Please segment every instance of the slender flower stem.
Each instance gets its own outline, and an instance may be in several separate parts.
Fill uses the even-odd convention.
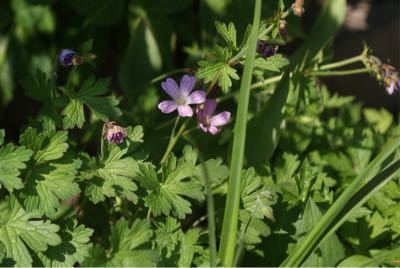
[[[341,76],[357,74],[372,72],[370,68],[359,68],[361,69],[356,69],[337,71],[312,71],[307,73],[308,76]]]
[[[166,150],[160,162],[161,163],[165,162],[168,156],[174,147],[176,143],[179,139],[182,134],[186,128],[188,124],[190,121],[190,119],[187,119],[181,126],[175,136],[170,136],[174,138],[171,138]],[[179,119],[179,116],[178,117]]]
[[[363,61],[363,60],[365,56],[362,54],[351,58],[336,62],[328,64],[321,66],[320,66],[319,70],[325,70],[332,69],[348,65],[359,61]]]

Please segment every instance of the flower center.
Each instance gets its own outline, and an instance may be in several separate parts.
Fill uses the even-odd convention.
[[[186,101],[187,102],[185,97],[184,96],[180,96],[176,101],[177,104],[180,105],[186,105]]]

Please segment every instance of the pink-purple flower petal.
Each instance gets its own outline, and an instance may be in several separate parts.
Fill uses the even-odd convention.
[[[178,108],[178,112],[180,116],[185,117],[191,117],[193,116],[193,112],[191,107],[188,105],[179,105]]]
[[[210,117],[215,111],[216,110],[217,102],[215,99],[208,99],[204,102],[203,106],[203,110],[205,115]]]
[[[390,85],[391,86],[386,87],[386,90],[390,96],[391,95],[394,93],[395,89],[395,83],[392,81]]]
[[[176,81],[170,78],[167,78],[166,81],[161,83],[161,85],[165,92],[175,100],[179,98],[180,94],[180,90]]]
[[[189,96],[189,95],[192,91],[196,83],[196,78],[193,76],[188,75],[184,75],[181,80],[180,83],[180,88],[179,88],[181,96]]]
[[[159,103],[158,108],[162,111],[160,112],[166,113],[170,113],[176,110],[178,107],[177,103],[174,101],[163,101]]]
[[[199,91],[195,91],[188,96],[187,99],[187,104],[199,104],[203,103],[206,99],[206,93],[204,91],[200,90]]]
[[[222,112],[212,117],[211,117],[209,122],[211,126],[221,126],[225,125],[229,122],[230,116],[231,115],[230,112],[224,111],[226,112]]]
[[[219,133],[220,131],[221,130],[214,126],[209,126],[208,128],[208,132],[212,134],[213,135],[215,135]]]

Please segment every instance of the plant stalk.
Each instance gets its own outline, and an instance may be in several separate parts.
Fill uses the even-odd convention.
[[[240,177],[243,163],[246,135],[247,116],[253,68],[256,50],[256,44],[258,36],[258,31],[260,23],[261,5],[261,0],[256,0],[254,12],[253,26],[249,41],[249,48],[247,52],[247,56],[245,61],[243,75],[241,83],[238,110],[235,125],[232,155],[230,167],[230,174],[228,184],[228,190],[225,207],[219,253],[220,258],[223,266],[231,267],[233,265],[234,259],[237,235],[240,194]]]

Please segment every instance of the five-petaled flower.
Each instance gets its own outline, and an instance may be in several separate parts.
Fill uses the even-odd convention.
[[[108,140],[110,143],[119,144],[123,142],[127,136],[126,128],[116,125],[115,126],[115,122],[108,122],[104,124],[103,129],[103,138]]]
[[[188,105],[193,104],[200,104],[204,102],[206,98],[206,95],[204,91],[200,90],[192,92],[193,89],[196,83],[195,77],[187,75],[184,75],[181,80],[179,87],[175,80],[168,78],[161,84],[163,89],[172,99],[172,100],[163,101],[159,103],[158,108],[164,113],[170,113],[178,109],[178,114],[183,117],[191,117],[193,114],[192,108]]]
[[[207,133],[208,132],[214,135],[221,131],[220,127],[227,124],[230,118],[231,112],[225,111],[213,116],[216,109],[217,103],[215,99],[208,99],[204,102],[202,110],[198,105],[196,109],[196,113],[198,121],[198,125],[200,129]]]
[[[59,59],[62,65],[67,66],[75,65],[79,62],[79,58],[76,52],[72,49],[63,49],[60,53],[59,55]]]

